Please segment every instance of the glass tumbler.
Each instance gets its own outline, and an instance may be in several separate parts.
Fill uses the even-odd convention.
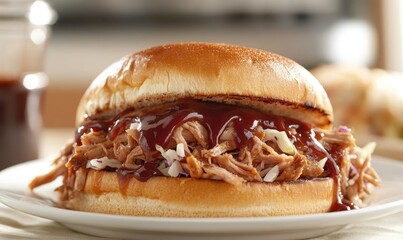
[[[20,0],[0,0],[0,170],[15,164],[34,159],[38,157],[38,138],[42,126],[41,107],[43,98],[43,94],[48,82],[47,74],[43,72],[43,63],[46,44],[50,34],[50,26],[54,23],[56,16],[55,12],[46,1]]]

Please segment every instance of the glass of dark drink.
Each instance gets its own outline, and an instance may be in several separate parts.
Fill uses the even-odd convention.
[[[48,82],[47,76],[43,70],[43,61],[46,43],[50,33],[49,26],[55,21],[55,14],[51,7],[44,1],[24,0],[25,1],[4,0],[0,0],[0,170],[15,164],[34,159],[38,157],[39,135],[42,126],[41,107],[43,98],[43,94]]]

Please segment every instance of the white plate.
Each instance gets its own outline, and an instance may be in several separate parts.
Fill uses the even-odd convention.
[[[40,160],[24,163],[10,168],[0,172],[0,201],[12,208],[37,216],[57,221],[67,227],[77,231],[98,236],[131,239],[246,239],[299,239],[323,235],[340,229],[347,225],[382,217],[403,210],[403,163],[397,161],[379,157],[374,157],[373,165],[383,180],[383,186],[376,190],[370,199],[370,206],[359,210],[297,216],[246,218],[209,218],[205,219],[187,218],[172,218],[138,217],[90,213],[68,210],[55,207],[50,199],[55,199],[53,190],[58,183],[54,183],[38,188],[35,196],[31,195],[26,186],[29,181],[40,172],[46,172],[50,161]]]

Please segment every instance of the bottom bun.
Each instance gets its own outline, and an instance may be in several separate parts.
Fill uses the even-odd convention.
[[[134,178],[129,178],[126,194],[122,195],[119,189],[119,180],[117,174],[112,172],[89,170],[84,190],[68,201],[63,204],[69,208],[82,211],[115,214],[142,216],[175,217],[246,217],[296,215],[328,212],[332,205],[334,194],[334,184],[332,178],[326,178],[274,183],[245,183],[240,186],[236,186],[220,181],[186,178],[153,177],[143,183]]]

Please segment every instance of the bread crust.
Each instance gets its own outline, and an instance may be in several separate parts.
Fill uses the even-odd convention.
[[[178,217],[245,217],[293,215],[328,212],[332,205],[334,194],[334,181],[330,178],[323,178],[319,179],[269,183],[247,182],[240,186],[235,186],[221,181],[187,178],[153,177],[144,182],[139,181],[133,177],[129,179],[127,191],[125,195],[120,194],[118,176],[115,172],[99,171],[89,169],[84,190],[68,201],[63,203],[67,208],[89,212],[141,216]]]
[[[76,124],[79,125],[84,121],[86,116],[91,116],[102,113],[112,115],[129,107],[136,109],[174,101],[180,98],[189,98],[243,105],[257,109],[264,112],[296,118],[312,124],[318,127],[329,128],[333,118],[333,111],[326,93],[316,79],[305,69],[290,59],[269,52],[232,45],[203,43],[183,43],[159,46],[126,56],[106,69],[96,78],[83,96],[77,110]]]

